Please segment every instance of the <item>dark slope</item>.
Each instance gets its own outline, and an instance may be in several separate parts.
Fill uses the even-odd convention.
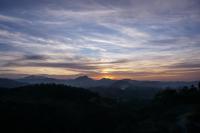
[[[161,90],[156,96],[153,101],[146,103],[139,102],[135,100],[129,101],[114,100],[102,97],[97,94],[85,89],[53,84],[42,84],[40,85],[32,85],[11,89],[7,89],[0,93],[0,105],[1,131],[5,130],[7,132],[26,132],[33,133],[37,132],[50,133],[56,133],[54,132],[64,133],[133,133],[182,133],[186,132],[191,133],[197,133],[200,129],[200,90],[194,87],[176,90]]]
[[[98,93],[103,96],[109,97],[122,100],[131,100],[135,99],[146,100],[152,99],[155,95],[156,93],[160,91],[160,88],[152,86],[148,86],[139,84],[132,83],[134,82],[131,80],[125,79],[127,80],[119,80],[114,82],[114,83],[107,87],[97,87],[89,88],[90,90]]]
[[[68,85],[74,86],[77,87],[89,88],[94,87],[107,87],[111,85],[116,81],[114,80],[104,78],[99,80],[95,80],[91,78],[90,78],[87,76],[83,76],[73,79],[66,80],[65,84],[66,83]]]
[[[26,83],[17,81],[15,80],[10,79],[0,78],[0,88],[13,88],[21,86],[26,85]]]
[[[18,81],[30,84],[34,84],[49,83],[64,84],[65,82],[65,80],[56,79],[52,78],[50,78],[43,76],[38,76],[33,75],[29,76],[22,78],[16,80]]]
[[[196,86],[197,82],[196,81],[190,82],[181,82],[183,81],[177,82],[171,82],[153,81],[140,81],[127,79],[119,80],[113,80],[104,78],[99,80],[95,80],[86,76],[81,76],[74,79],[65,79],[67,80],[61,79],[56,79],[43,76],[32,75],[26,77],[14,80],[11,81],[13,81],[20,82],[28,84],[35,84],[48,83],[63,84],[72,86],[77,87],[85,88],[104,87],[111,88],[115,88],[115,87],[123,89],[130,88],[157,88],[161,89],[168,88],[180,88],[184,86],[188,86],[188,87],[195,83]],[[5,87],[9,87],[9,85],[6,80],[5,82],[1,82]],[[13,84],[15,83],[10,83]],[[15,85],[14,87],[16,87]]]
[[[89,133],[116,132],[115,130],[119,131],[122,129],[116,129],[119,127],[130,129],[130,123],[124,123],[126,118],[131,119],[132,116],[117,109],[115,103],[111,100],[101,97],[96,94],[84,89],[71,87],[68,86],[51,84],[52,85],[34,85],[22,87],[5,91],[0,97],[0,114],[2,125],[1,123],[2,131],[4,128],[8,132],[14,131],[17,132],[34,132],[53,133],[57,132],[62,133]]]

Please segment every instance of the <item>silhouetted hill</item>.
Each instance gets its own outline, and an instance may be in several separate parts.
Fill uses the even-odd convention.
[[[99,80],[100,84],[107,86],[108,86],[115,82],[117,80],[114,80],[106,78],[103,78]]]
[[[16,80],[1,78],[0,79],[0,88],[13,88],[21,86],[26,85],[26,83],[16,81]]]
[[[81,87],[86,88],[94,92],[96,92],[102,95],[107,97],[127,99],[132,98],[141,98],[148,99],[153,97],[160,89],[167,88],[175,89],[176,88],[178,89],[183,87],[184,86],[189,86],[193,84],[197,85],[197,82],[171,82],[151,81],[140,81],[127,79],[121,80],[117,80],[105,79],[105,78],[98,80],[94,80],[90,78],[87,76],[82,76],[74,79],[62,80],[50,78],[42,76],[36,76],[32,75],[32,76],[25,77],[17,80],[5,79],[0,79],[0,87],[3,88],[11,88],[16,87],[23,86],[27,84],[49,83],[64,84],[65,84],[77,87]]]
[[[114,82],[114,83],[107,87],[97,87],[89,88],[89,90],[96,92],[103,96],[117,99],[124,100],[142,99],[150,99],[154,97],[156,93],[160,91],[160,88],[150,87],[152,86],[147,86],[137,85],[133,84],[131,80],[121,80]]]
[[[68,85],[74,86],[77,87],[81,87],[86,88],[90,87],[95,86],[95,80],[92,79],[87,76],[83,76],[79,77],[76,77],[78,78],[66,80],[65,84],[66,83]]]
[[[86,76],[81,76],[76,78],[76,80],[85,81],[83,80],[88,81],[92,80],[92,79],[85,75]]]
[[[128,101],[119,99],[113,99],[102,97],[86,89],[56,84],[42,84],[38,85],[31,85],[0,91],[0,106],[1,130],[8,132],[26,132],[33,133],[38,132],[49,133],[53,133],[57,132],[62,133],[130,133],[186,133],[184,132],[193,133],[197,133],[200,129],[200,89],[194,86],[182,88],[176,90],[172,89],[162,90],[158,93],[153,100],[149,100],[149,102],[133,99]],[[127,80],[120,82],[126,84]],[[123,93],[123,89],[117,89]],[[127,87],[125,90],[130,90]]]
[[[131,83],[132,81],[128,79],[123,79],[125,80],[121,80],[117,81],[110,85],[110,88],[118,88],[122,90],[126,90],[128,88],[132,87],[133,84]]]
[[[125,87],[129,86],[128,88],[146,87],[147,88],[157,88],[161,89],[168,88],[174,88],[174,89],[183,87],[184,86],[191,86],[192,84],[196,85],[197,83],[197,81],[188,82],[180,81],[173,81],[169,82],[161,81],[140,81],[127,79],[119,80],[113,80],[104,78],[99,80],[95,80],[86,76],[81,76],[74,79],[65,79],[67,80],[61,79],[63,80],[59,79],[49,78],[44,76],[39,76],[33,75],[26,77],[15,80],[17,81],[30,84],[50,83],[63,84],[70,85],[76,87],[88,88],[95,87],[105,87],[114,88],[115,85],[118,89],[120,85],[122,90]]]
[[[171,88],[175,89],[180,88],[185,86],[189,86],[188,87],[194,84],[195,85],[199,82],[195,81],[188,82],[182,81],[140,81],[128,79],[116,80],[107,79],[103,78],[104,79],[96,80],[92,79],[87,76],[82,76],[75,79],[71,79],[65,81],[66,84],[78,87],[88,88],[95,87],[106,87],[113,88],[115,87],[120,88],[121,85],[121,89],[128,87],[129,88],[145,87],[148,88],[158,88],[160,89]]]
[[[172,89],[180,88],[184,86],[189,86],[193,84],[197,85],[197,82],[171,82],[151,81],[141,81],[126,79],[120,80],[116,80],[106,79],[104,78],[99,80],[95,80],[86,76],[76,77],[78,78],[72,79],[61,80],[59,79],[50,78],[43,76],[37,76],[31,75],[33,76],[30,76],[15,80],[12,80],[12,83],[9,83],[6,81],[1,82],[3,86],[1,87],[8,88],[13,87],[22,86],[25,84],[35,84],[48,83],[63,84],[72,86],[77,87],[85,88],[98,93],[103,96],[109,97],[111,98],[128,100],[131,99],[151,99],[160,89],[169,88],[174,88]]]
[[[48,83],[55,83],[62,84],[66,81],[52,78],[49,78],[44,76],[40,76],[30,75],[32,76],[28,76],[20,79],[17,79],[17,81],[23,82],[31,84],[35,84]]]
[[[100,87],[98,86],[105,87],[110,86],[111,84],[115,82],[115,80],[107,79],[104,78],[99,80],[95,80],[91,78],[90,78],[87,76],[82,76],[74,79],[70,79],[66,81],[66,84],[69,85],[77,87],[89,88],[94,87]]]
[[[90,90],[98,93],[103,96],[119,99],[123,100],[140,99],[150,99],[154,97],[156,93],[158,93],[160,90],[168,88],[175,89],[183,88],[185,86],[189,86],[193,84],[191,83],[197,84],[197,82],[170,82],[152,81],[141,81],[126,79],[122,79],[124,80],[118,80],[110,82],[109,81],[109,85],[105,86],[101,86],[88,88]]]
[[[9,97],[9,100],[17,101],[19,100],[25,102],[37,102],[35,101],[41,102],[45,102],[49,103],[58,101],[63,100],[61,101],[66,100],[70,101],[70,100],[74,101],[83,102],[91,100],[93,98],[97,98],[99,97],[97,94],[93,93],[88,90],[80,88],[72,87],[63,85],[49,84],[35,84],[37,85],[32,85],[15,88],[11,90],[8,90],[7,93],[4,94],[4,100],[7,100],[6,97]]]
[[[8,132],[14,131],[17,132],[39,132],[48,133],[55,132],[64,133],[68,132],[73,133],[90,133],[115,132],[123,129],[117,129],[117,127],[122,127],[128,130],[130,125],[123,122],[128,118],[132,118],[128,114],[116,109],[116,105],[113,101],[106,98],[103,98],[96,94],[87,90],[79,88],[72,87],[61,85],[50,84],[48,85],[43,84],[39,85],[35,85],[20,87],[15,89],[9,90],[0,95],[0,113],[1,121],[4,123],[0,125],[2,130],[6,130]],[[13,128],[5,128],[8,126]]]

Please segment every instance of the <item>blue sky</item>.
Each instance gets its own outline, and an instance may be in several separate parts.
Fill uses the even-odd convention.
[[[142,80],[200,80],[200,2],[197,0],[120,0],[41,0],[20,0],[16,1],[10,0],[0,0],[0,76],[14,78],[29,75],[46,75],[50,77],[62,78],[75,77],[81,75],[87,75],[96,78],[101,78],[105,77],[118,79],[127,78]]]

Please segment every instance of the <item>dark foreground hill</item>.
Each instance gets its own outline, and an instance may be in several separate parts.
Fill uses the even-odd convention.
[[[34,85],[16,88],[11,90],[1,90],[0,103],[0,108],[1,128],[8,132],[12,131],[19,132],[49,132],[56,133],[54,132],[65,133],[90,133],[115,132],[115,130],[121,130],[120,127],[126,128],[128,129],[130,125],[126,125],[125,122],[126,118],[131,119],[132,116],[126,113],[116,109],[114,101],[106,98],[102,98],[98,95],[89,91],[84,89],[60,85],[51,84],[47,85]]]
[[[165,90],[158,93],[152,101],[134,101],[136,100],[123,101],[102,97],[97,94],[84,89],[62,85],[48,84],[43,84],[39,85],[32,85],[6,90],[8,89],[0,89],[0,112],[1,130],[7,132],[26,132],[33,133],[38,132],[49,133],[53,133],[57,132],[62,133],[197,133],[200,129],[200,92],[199,88],[194,87],[175,90]]]

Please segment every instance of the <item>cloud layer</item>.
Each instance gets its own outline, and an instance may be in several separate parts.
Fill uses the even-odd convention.
[[[63,77],[63,75],[69,76],[86,74],[96,78],[108,77],[117,78],[129,78],[143,80],[196,80],[200,79],[200,4],[199,0],[152,0],[148,1],[142,0],[61,0],[53,1],[55,0],[22,0],[18,1],[6,0],[1,0],[0,6],[0,76],[13,76],[35,74],[45,74]]]

